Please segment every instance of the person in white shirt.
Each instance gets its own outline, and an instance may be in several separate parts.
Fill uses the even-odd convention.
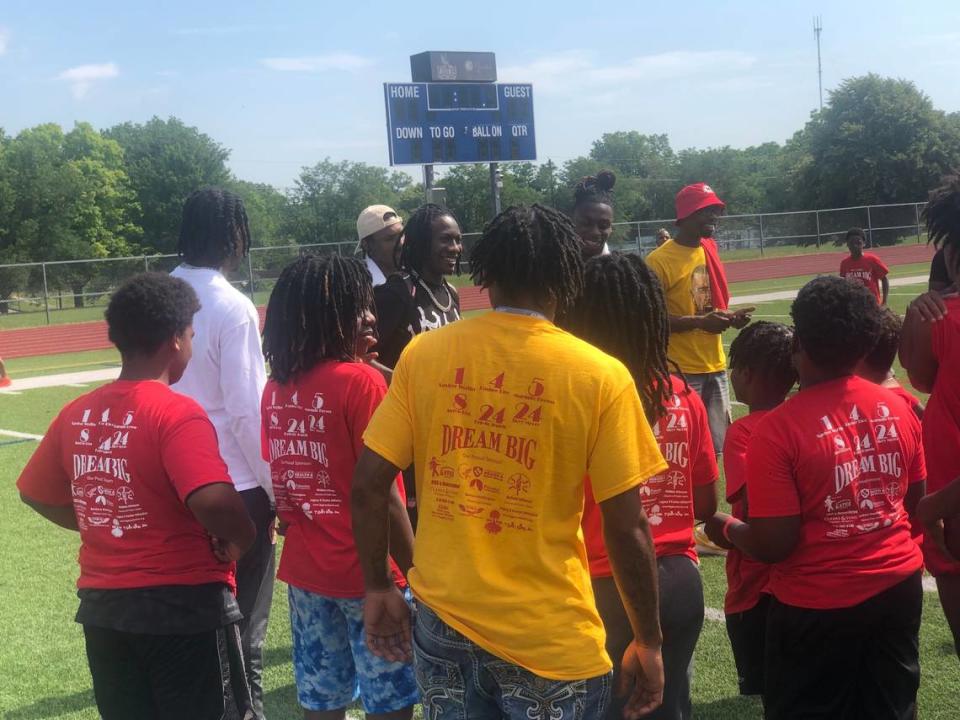
[[[220,451],[234,484],[258,530],[254,546],[236,563],[237,599],[243,618],[240,628],[243,652],[256,718],[263,720],[262,653],[272,600],[275,572],[274,536],[275,512],[269,467],[261,455],[260,404],[266,380],[265,364],[262,352],[258,312],[249,298],[230,284],[224,274],[236,270],[251,246],[247,215],[240,197],[217,187],[195,191],[185,202],[178,246],[181,263],[171,274],[193,286],[202,306],[194,318],[193,357],[180,381],[171,388],[194,399],[205,409],[217,432]]]
[[[399,271],[397,263],[402,242],[403,221],[393,209],[385,205],[373,205],[364,209],[360,214],[357,221],[358,244],[356,250],[363,253],[367,268],[371,275],[374,287],[385,284],[390,275]]]

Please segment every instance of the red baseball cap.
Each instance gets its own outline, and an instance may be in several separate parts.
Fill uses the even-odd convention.
[[[700,210],[706,207],[718,205],[724,208],[726,207],[710,186],[705,183],[695,183],[685,187],[678,192],[675,199],[676,219],[679,222]]]

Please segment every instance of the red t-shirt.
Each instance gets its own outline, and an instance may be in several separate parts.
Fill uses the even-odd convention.
[[[960,376],[956,371],[960,357],[960,296],[943,299],[949,312],[942,320],[933,324],[931,328],[932,351],[940,366],[923,416],[923,436],[928,465],[927,492],[938,491],[960,475]],[[923,547],[928,569],[935,576],[960,573],[960,564],[947,559],[939,550],[933,541],[925,538]]]
[[[209,535],[184,504],[191,492],[212,483],[232,483],[219,453],[216,432],[201,407],[193,400],[155,381],[115,381],[78,398],[59,412],[16,484],[22,494],[42,504],[58,506],[73,504],[81,537],[79,588],[115,589],[224,582],[233,586],[233,563],[219,563],[212,552]]]
[[[882,303],[882,295],[880,285],[880,280],[888,275],[889,269],[880,258],[871,253],[864,253],[858,260],[848,256],[841,261],[840,272],[841,276],[858,282],[871,290],[878,302]]]
[[[747,507],[745,486],[747,478],[747,451],[749,442],[759,423],[768,413],[763,410],[751,413],[732,424],[727,430],[723,453],[727,500],[731,503],[733,516],[745,520]],[[735,548],[728,551],[726,559],[726,570],[728,589],[725,598],[724,610],[726,614],[733,614],[747,611],[756,605],[769,582],[770,565],[756,560]],[[734,498],[739,492],[741,496],[734,502]]]
[[[885,388],[902,398],[918,417],[923,413],[923,406],[919,399],[900,385]]]
[[[388,390],[379,372],[362,363],[323,361],[289,385],[282,385],[270,379],[265,388],[262,405],[263,456],[270,464],[278,516],[288,524],[277,577],[290,585],[325,596],[349,598],[364,597],[365,588],[352,530],[350,499],[354,470],[363,446],[362,436],[372,415]],[[391,561],[398,584],[404,585],[403,576]],[[398,476],[398,490],[404,498],[403,483]]]
[[[639,487],[642,503],[650,525],[657,556],[685,555],[697,562],[693,530],[694,520],[693,487],[715,483],[719,473],[705,408],[698,394],[684,387],[683,379],[671,376],[673,393],[665,415],[652,426],[661,452],[668,464],[668,469]],[[591,577],[610,577],[612,573],[603,538],[601,513],[587,481],[582,523]]]
[[[801,537],[790,557],[772,566],[769,589],[780,601],[800,608],[828,609],[854,606],[895,585],[922,567],[921,553],[910,537],[910,526],[903,502],[909,484],[924,481],[926,473],[919,421],[901,398],[886,389],[852,375],[804,389],[767,415],[755,430],[747,452],[748,511],[751,518],[802,516]]]

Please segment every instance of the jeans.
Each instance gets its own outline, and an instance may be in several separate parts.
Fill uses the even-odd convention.
[[[424,720],[595,720],[604,716],[610,697],[611,673],[589,679],[571,680],[552,680],[538,676],[527,670],[503,660],[484,650],[445,623],[421,602],[417,607],[414,636],[415,670],[424,708]]]
[[[695,563],[685,555],[661,557],[657,559],[659,592],[660,621],[663,638],[662,653],[665,678],[663,705],[647,716],[652,720],[688,720],[692,718],[691,683],[693,672],[693,657],[704,619],[704,602],[701,576]],[[606,649],[615,664],[615,680],[618,676],[623,655],[633,638],[633,633],[613,577],[592,579],[597,606],[607,633]],[[605,720],[621,720],[626,699],[614,696],[611,700]]]
[[[706,408],[712,441],[717,455],[722,453],[727,429],[732,422],[727,375],[727,371],[723,370],[714,373],[690,374],[684,374],[687,383],[700,397]]]
[[[270,540],[270,528],[276,516],[266,491],[261,488],[253,488],[239,493],[256,528],[257,534],[254,544],[238,562],[236,567],[237,599],[243,618],[240,625],[243,654],[255,715],[258,720],[263,720],[263,689],[262,684],[263,662],[262,657],[273,594],[275,570],[275,547]]]

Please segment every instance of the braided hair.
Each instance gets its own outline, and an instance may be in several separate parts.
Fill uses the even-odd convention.
[[[245,257],[250,250],[251,238],[247,216],[242,199],[234,193],[220,188],[205,188],[194,192],[185,201],[178,245],[178,255],[189,264],[198,267],[221,267],[227,258],[237,255],[238,248]]]
[[[602,170],[595,176],[584,176],[574,187],[575,208],[582,205],[595,203],[608,205],[612,207],[614,201],[613,188],[616,182],[616,176],[612,171]]]
[[[470,274],[475,284],[484,287],[495,284],[509,295],[514,296],[529,292],[541,301],[555,300],[560,315],[573,305],[583,292],[583,262],[580,249],[580,241],[572,221],[565,215],[554,209],[538,204],[527,206],[512,206],[498,215],[488,224],[470,256]]]
[[[360,260],[334,255],[306,255],[295,261],[283,270],[271,294],[267,308],[263,339],[264,357],[271,367],[271,378],[284,385],[325,359],[354,361],[360,330],[360,320],[365,312],[372,310],[374,303],[371,275]]]
[[[431,253],[433,236],[433,222],[441,217],[450,217],[456,222],[456,218],[450,210],[434,203],[428,203],[417,208],[407,221],[403,229],[403,243],[400,249],[399,267],[415,277],[419,277]],[[456,274],[460,274],[460,257],[457,257]]]
[[[930,192],[928,202],[923,211],[922,216],[926,224],[929,239],[939,249],[949,245],[953,247],[955,264],[960,263],[960,168],[953,173],[943,178],[943,185]],[[956,267],[951,270],[958,271],[960,267]]]
[[[561,326],[624,363],[633,376],[648,419],[652,422],[661,417],[672,394],[671,367],[667,357],[669,334],[669,318],[660,281],[638,254],[613,254],[595,257],[587,262],[584,275],[584,292],[580,299],[560,321]]]
[[[797,380],[797,374],[792,361],[794,332],[792,327],[779,323],[757,320],[742,330],[732,342],[729,353],[729,366],[731,370],[744,369],[766,379],[772,390],[782,391],[784,397]]]

